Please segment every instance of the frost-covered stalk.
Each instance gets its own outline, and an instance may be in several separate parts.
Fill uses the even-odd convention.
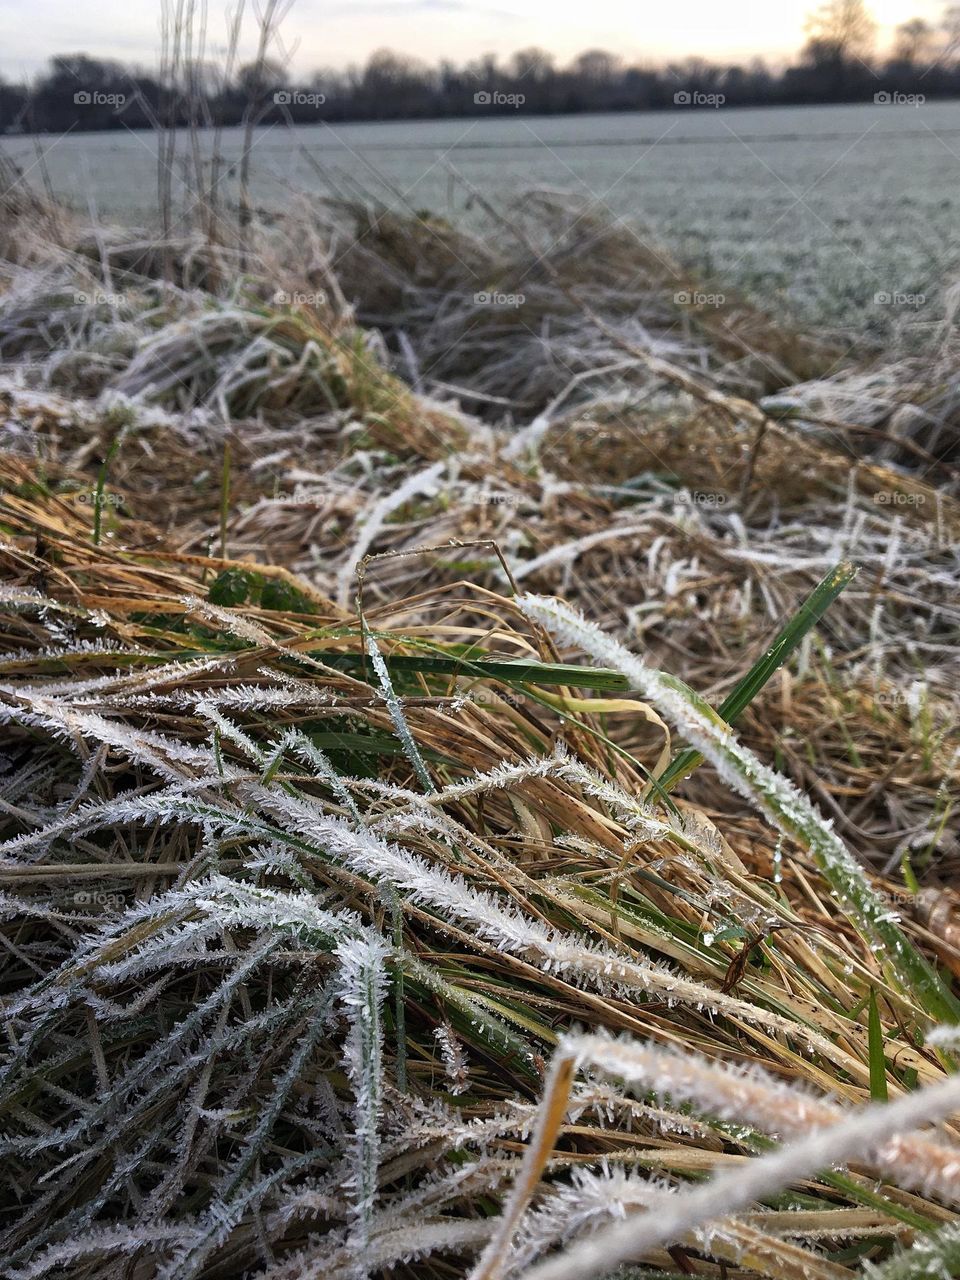
[[[261,1183],[257,1180],[249,1181],[254,1167],[308,1061],[325,1029],[331,998],[329,987],[318,993],[310,1010],[307,1029],[294,1049],[284,1070],[273,1083],[271,1092],[240,1157],[226,1172],[215,1187],[213,1201],[202,1216],[193,1240],[187,1248],[176,1254],[169,1265],[160,1269],[157,1280],[188,1280],[197,1275],[212,1252],[224,1242],[261,1191]],[[278,1176],[272,1173],[262,1185],[262,1189],[268,1189]]]
[[[524,1158],[512,1189],[506,1201],[498,1226],[468,1280],[499,1280],[509,1260],[512,1239],[520,1219],[535,1190],[542,1171],[549,1157],[566,1112],[577,1063],[577,1049],[571,1044],[561,1044],[553,1058],[545,1083],[543,1098]]]
[[[345,783],[326,754],[298,729],[289,729],[276,744],[275,755],[279,760],[287,748],[313,768],[317,774],[329,787],[337,799],[350,814],[358,828],[365,826],[365,820]],[[402,963],[398,960],[394,967],[393,977],[394,993],[394,1011],[397,1039],[396,1077],[399,1090],[406,1091],[406,1043],[404,977]],[[403,948],[403,927],[402,906],[395,888],[389,885],[388,893],[392,924],[393,944],[397,957],[401,956]]]
[[[391,1215],[381,1227],[378,1223],[362,1260],[368,1271],[397,1273],[398,1269],[409,1275],[423,1274],[423,1269],[416,1265],[435,1253],[468,1251],[487,1239],[491,1228],[488,1220],[450,1219],[410,1222]],[[303,1280],[307,1277],[323,1280],[354,1280],[357,1264],[356,1252],[349,1242],[345,1245],[313,1236],[306,1248],[258,1273],[259,1280]]]
[[[859,1160],[876,1161],[878,1152],[902,1134],[921,1124],[936,1121],[960,1108],[960,1076],[953,1076],[938,1084],[916,1091],[892,1103],[867,1107],[832,1127],[812,1133],[771,1154],[721,1172],[709,1182],[660,1201],[656,1212],[638,1215],[603,1230],[525,1272],[526,1280],[582,1280],[607,1275],[627,1260],[637,1258],[686,1234],[702,1225],[726,1218],[784,1187],[834,1165]],[[956,1174],[960,1185],[960,1165]]]
[[[835,1103],[812,1096],[768,1076],[761,1070],[713,1063],[693,1055],[597,1034],[568,1039],[563,1044],[581,1065],[589,1065],[645,1091],[679,1102],[691,1103],[697,1112],[732,1122],[754,1126],[773,1136],[784,1138],[802,1137],[815,1129],[829,1128],[845,1120],[850,1113]],[[948,1202],[956,1202],[960,1193],[960,1148],[947,1147],[920,1135],[901,1135],[877,1151],[877,1164],[901,1186],[914,1188]]]
[[[466,781],[450,784],[432,796],[430,804],[440,805],[474,795],[516,786],[527,780],[561,775],[568,761],[567,751],[564,744],[558,743],[556,749],[549,755],[533,757],[518,764],[500,764],[487,772],[478,772]]]
[[[77,1236],[49,1247],[27,1265],[7,1271],[8,1280],[35,1280],[55,1269],[60,1271],[90,1255],[104,1254],[121,1255],[141,1255],[153,1252],[151,1246],[158,1247],[172,1242],[186,1246],[194,1237],[196,1229],[186,1224],[153,1224],[137,1223],[135,1227],[120,1225],[90,1230],[82,1236]]]
[[[404,751],[425,791],[432,793],[435,788],[406,719],[399,699],[395,691],[385,662],[373,636],[368,634],[366,640],[367,652],[373,664],[385,703]]]
[[[524,1218],[507,1274],[511,1278],[521,1275],[538,1258],[615,1220],[621,1220],[641,1210],[656,1213],[661,1199],[675,1195],[677,1189],[658,1180],[614,1165],[595,1170],[578,1166],[571,1170],[570,1183],[553,1186],[549,1194]],[[788,1280],[850,1280],[851,1273],[786,1240],[783,1236],[768,1234],[747,1221],[733,1219],[724,1224],[723,1235],[708,1228],[679,1237],[679,1246],[698,1252],[707,1251],[718,1261],[730,1263],[736,1271]],[[654,1275],[645,1268],[624,1274],[624,1280],[643,1280]]]
[[[468,1087],[468,1066],[463,1047],[452,1027],[447,1021],[435,1028],[434,1037],[437,1042],[444,1065],[449,1091],[454,1096],[465,1093]]]
[[[354,1125],[352,1165],[349,1181],[354,1197],[354,1244],[358,1251],[366,1246],[376,1196],[379,1161],[379,1134],[383,1080],[382,1061],[382,1008],[386,986],[385,963],[390,951],[380,939],[370,936],[362,939],[349,939],[339,944],[336,951],[341,966],[339,978],[341,999],[346,1008],[350,1027],[345,1045],[345,1065],[354,1093]]]
[[[358,826],[362,824],[362,816],[347,786],[325,752],[314,744],[302,731],[294,729],[286,732],[281,741],[284,747],[290,747],[296,756],[313,768],[318,776],[328,785],[335,796],[351,815]]]
[[[504,1021],[491,1012],[487,1007],[460,987],[447,980],[432,966],[424,964],[407,950],[403,957],[404,968],[409,975],[428,990],[434,992],[448,1008],[456,1010],[465,1016],[472,1030],[496,1056],[513,1058],[532,1077],[539,1080],[534,1052],[529,1043]]]
[[[768,767],[738,741],[731,729],[694,693],[680,681],[650,667],[572,608],[550,597],[527,595],[518,597],[517,603],[527,617],[545,628],[562,643],[577,647],[602,663],[620,670],[643,696],[676,725],[682,734],[714,765],[723,780],[751,803],[781,831],[799,840],[812,853],[846,915],[891,970],[900,988],[916,998],[921,1007],[940,1022],[960,1020],[960,1004],[897,926],[897,919],[871,888],[860,866],[833,829],[832,825],[790,781]]]
[[[927,1236],[920,1236],[910,1249],[899,1252],[883,1264],[878,1266],[866,1262],[866,1275],[871,1280],[944,1280],[960,1274],[960,1226],[951,1225]]]
[[[135,728],[88,710],[77,708],[64,701],[29,690],[0,684],[0,723],[12,723],[38,729],[75,749],[77,734],[83,734],[99,744],[105,744],[155,771],[161,777],[174,782],[180,782],[208,772],[211,764],[209,753],[202,748],[181,741],[175,737]],[[230,779],[238,776],[238,771],[228,763],[223,770],[223,777]]]
[[[665,967],[628,958],[606,948],[595,947],[507,907],[492,894],[474,888],[462,878],[434,866],[415,853],[383,840],[369,830],[358,831],[328,814],[306,796],[297,797],[251,783],[244,790],[257,810],[280,820],[275,827],[253,812],[224,812],[208,802],[173,791],[117,802],[111,811],[118,822],[150,818],[181,823],[191,821],[232,834],[242,832],[316,852],[377,883],[395,887],[406,900],[427,904],[446,920],[468,924],[475,936],[501,949],[539,963],[544,969],[608,992],[624,987],[656,993],[666,1001],[706,1009],[793,1037],[855,1073],[863,1066],[807,1023],[782,1016],[695,981]],[[307,901],[308,895],[287,895]]]

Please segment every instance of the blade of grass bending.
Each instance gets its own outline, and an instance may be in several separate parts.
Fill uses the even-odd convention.
[[[727,723],[732,725],[780,667],[785,663],[807,634],[820,620],[829,607],[856,575],[857,567],[848,562],[841,562],[819,583],[777,636],[770,647],[737,684],[717,710],[718,715]],[[661,787],[668,788],[693,771],[704,759],[695,749],[687,748],[676,755],[659,779]]]
[[[564,685],[601,691],[628,689],[628,682],[619,672],[602,668],[591,668],[569,664],[556,664],[510,659],[496,660],[487,658],[445,657],[385,654],[384,661],[390,673],[416,673],[444,675],[469,675],[474,677],[495,679],[507,684],[530,683],[549,686]],[[363,657],[359,654],[340,651],[330,652],[313,651],[309,656],[331,667],[347,671],[363,668]]]

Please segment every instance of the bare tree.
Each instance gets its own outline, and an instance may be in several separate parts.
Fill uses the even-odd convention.
[[[960,48],[960,4],[946,6],[940,25],[946,37],[947,46],[945,52],[942,56],[947,59]]]
[[[822,54],[830,54],[839,61],[855,58],[867,58],[872,51],[876,29],[876,24],[863,0],[828,0],[807,18],[808,49],[815,49]]]
[[[283,86],[285,73],[283,66],[278,60],[265,57],[261,60],[241,65],[236,71],[235,82],[238,89],[250,100],[261,101],[265,95]]]
[[[543,49],[533,46],[521,50],[514,54],[511,60],[511,67],[513,75],[518,79],[525,79],[531,83],[536,83],[552,72],[554,63],[553,56]]]
[[[923,18],[914,18],[897,26],[895,36],[894,55],[897,60],[910,64],[915,64],[926,59],[929,55],[934,35],[933,29]]]
[[[593,49],[583,52],[574,60],[573,69],[586,82],[603,83],[608,82],[614,78],[620,68],[620,61],[617,56],[604,50]]]

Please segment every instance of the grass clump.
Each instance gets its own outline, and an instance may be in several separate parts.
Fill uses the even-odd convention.
[[[126,363],[66,403],[41,373],[0,384],[8,444],[0,456],[0,877],[6,1046],[0,1062],[0,1259],[6,1276],[323,1277],[601,1276],[627,1258],[639,1276],[903,1277],[954,1266],[960,1206],[955,1049],[930,1033],[957,1018],[957,910],[944,885],[955,869],[956,577],[947,538],[959,523],[947,492],[871,459],[855,470],[813,435],[749,416],[748,386],[699,385],[725,362],[719,346],[642,414],[620,398],[548,386],[527,430],[478,419],[399,380],[346,316],[211,296],[182,297],[140,333]],[[890,521],[875,496],[895,489],[931,496]],[[423,257],[394,226],[393,269]],[[485,376],[502,375],[500,334]],[[561,287],[548,272],[534,301]]]
[[[12,953],[4,999],[15,1042],[2,1071],[5,1163],[22,1203],[3,1229],[11,1276],[104,1266],[128,1253],[165,1275],[213,1275],[224,1269],[346,1274],[366,1257],[371,1275],[407,1260],[423,1275],[462,1265],[495,1235],[493,1206],[514,1177],[557,1037],[574,1023],[703,1056],[704,1092],[687,1092],[668,1055],[633,1094],[627,1069],[566,1083],[524,1194],[537,1206],[511,1249],[531,1262],[570,1235],[559,1227],[572,1168],[579,1187],[630,1171],[607,1207],[649,1194],[683,1202],[685,1183],[759,1153],[807,1124],[850,1126],[877,1091],[877,1056],[863,1009],[882,1032],[884,1083],[891,1099],[942,1086],[944,1063],[922,1040],[938,1011],[867,932],[835,931],[831,872],[793,829],[779,882],[766,875],[763,828],[740,816],[726,830],[679,796],[669,804],[648,782],[659,748],[631,735],[645,708],[601,672],[560,666],[506,595],[439,587],[419,599],[417,628],[404,598],[367,611],[367,654],[359,622],[301,584],[312,610],[214,602],[164,548],[127,551],[48,531],[59,498],[35,496],[30,514],[15,500],[16,559],[8,558],[2,712],[17,768],[9,777],[2,861]],[[678,1228],[670,1249],[755,1270],[777,1258],[827,1276],[844,1269],[818,1252],[834,1213],[848,1261],[893,1255],[915,1223],[952,1224],[952,1181],[911,1180],[907,1146],[860,1145],[842,1184],[806,1169],[802,1207],[768,1196],[793,1244],[764,1233],[763,1213],[717,1234]],[[724,1063],[763,1063],[777,1104],[748,1108]],[[377,771],[356,777],[336,769],[357,734],[370,734]],[[97,586],[108,563],[124,577],[115,605]],[[498,698],[465,697],[457,678],[465,670]],[[690,731],[695,708],[676,727],[709,758],[714,743]],[[48,577],[26,533],[46,525]],[[201,649],[181,624],[201,618],[207,637]],[[649,1264],[662,1269],[662,1248],[649,1245]],[[422,654],[423,629],[443,638]]]

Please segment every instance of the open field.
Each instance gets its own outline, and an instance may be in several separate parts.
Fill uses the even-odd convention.
[[[921,1280],[960,1268],[960,840],[960,377],[952,322],[917,351],[892,343],[857,352],[827,325],[804,328],[735,280],[712,302],[716,281],[581,199],[529,191],[511,207],[478,190],[468,223],[388,209],[368,198],[297,199],[267,215],[201,205],[165,237],[51,204],[9,178],[0,200],[0,993],[8,1036],[0,1062],[0,1272],[5,1278],[481,1280],[708,1277],[712,1280]]]
[[[502,208],[531,186],[567,191],[593,202],[596,212],[622,218],[653,247],[665,247],[715,289],[738,289],[766,310],[803,324],[838,329],[852,336],[929,338],[943,321],[946,282],[960,264],[960,104],[939,102],[916,107],[891,105],[699,110],[560,118],[526,116],[520,109],[514,119],[270,127],[254,132],[252,190],[258,206],[270,212],[290,211],[307,193],[355,197],[359,189],[403,213],[426,209],[455,223],[470,217],[470,197],[451,169]],[[53,190],[86,213],[94,207],[104,220],[147,222],[156,204],[157,134],[121,131],[39,138]],[[37,148],[30,138],[3,138],[0,149],[19,163],[38,187]],[[225,190],[234,199],[242,130],[224,131]],[[179,203],[191,206],[193,188],[186,174],[193,146],[183,132],[176,146]]]

